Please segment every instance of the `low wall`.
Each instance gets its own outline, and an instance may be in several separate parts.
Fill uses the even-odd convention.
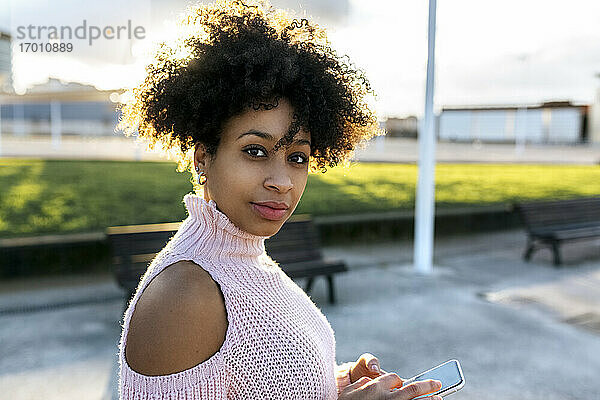
[[[326,245],[359,241],[364,242],[375,242],[384,239],[412,240],[414,235],[414,213],[410,211],[397,211],[393,212],[340,216],[318,217],[313,218],[319,227],[322,245]],[[436,237],[448,236],[454,234],[472,233],[499,230],[512,229],[522,226],[518,216],[509,206],[490,206],[488,207],[441,209],[436,210],[434,233]]]
[[[104,232],[87,233],[56,235],[8,239],[0,239],[0,279],[8,279],[16,277],[63,274],[89,272],[112,271],[110,247]],[[357,242],[365,243],[386,240],[412,240],[414,232],[414,214],[410,211],[389,211],[391,212],[314,217],[314,221],[319,231],[322,245],[330,245]],[[493,206],[489,207],[442,209],[436,209],[435,230],[436,237],[459,234],[518,228],[520,224],[518,217],[508,206]]]

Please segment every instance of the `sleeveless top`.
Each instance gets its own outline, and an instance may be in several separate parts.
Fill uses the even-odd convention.
[[[350,383],[349,368],[353,363],[336,364],[334,332],[325,316],[309,297],[266,253],[264,243],[268,236],[256,236],[240,229],[222,212],[216,208],[216,202],[188,193],[183,199],[189,214],[168,244],[157,254],[142,277],[135,294],[130,301],[124,315],[119,348],[119,397],[124,400],[159,399],[244,399],[283,399],[312,400],[337,399],[342,389]],[[149,376],[134,371],[127,362],[125,355],[126,340],[130,322],[136,303],[151,280],[166,267],[180,260],[190,260],[209,273],[220,286],[225,302],[228,324],[224,342],[219,350],[208,359],[188,369],[167,375]]]

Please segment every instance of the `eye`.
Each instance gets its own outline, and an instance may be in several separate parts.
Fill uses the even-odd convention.
[[[255,158],[259,158],[262,157],[254,154],[251,154],[250,151],[261,151],[266,154],[266,151],[261,147],[253,146],[255,147],[249,147],[243,150],[243,152],[244,152]]]
[[[297,164],[304,164],[308,162],[307,157],[302,153],[297,153],[291,156],[294,157],[299,156],[304,161],[300,162],[297,162]]]
[[[265,156],[258,155],[254,152],[263,152],[266,156],[266,150],[261,146],[253,146],[243,149],[242,151],[247,154],[254,158],[262,158]],[[296,153],[291,156],[291,158],[300,156],[299,157],[303,160],[299,162],[295,162],[293,163],[298,164],[300,165],[308,163],[308,157],[303,154],[305,153]]]

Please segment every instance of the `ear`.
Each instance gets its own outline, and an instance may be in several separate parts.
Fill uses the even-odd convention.
[[[195,144],[194,151],[194,167],[198,166],[200,169],[204,169],[208,160],[208,154],[204,145],[203,144],[199,142]]]

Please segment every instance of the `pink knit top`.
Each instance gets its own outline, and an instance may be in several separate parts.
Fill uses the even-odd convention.
[[[341,390],[350,383],[348,370],[352,362],[336,365],[334,332],[325,316],[301,288],[283,272],[277,263],[266,254],[264,241],[267,237],[253,235],[238,228],[217,208],[215,202],[193,194],[186,194],[184,201],[189,214],[175,235],[150,264],[125,312],[119,348],[119,362],[120,366],[119,391],[121,399],[244,399],[286,399],[309,400],[337,399]],[[132,313],[141,294],[150,281],[166,267],[180,260],[191,260],[207,271],[219,285],[224,296],[228,322],[225,340],[220,349],[208,359],[188,369],[167,375],[149,376],[134,371],[125,360],[126,339]]]

